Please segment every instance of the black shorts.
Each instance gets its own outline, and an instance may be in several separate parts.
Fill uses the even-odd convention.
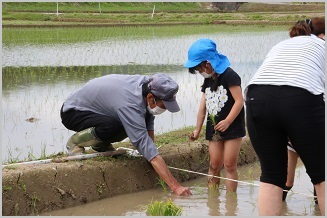
[[[60,113],[63,125],[68,129],[78,132],[91,127],[95,127],[95,133],[97,138],[103,141],[106,141],[111,143],[116,142],[122,141],[124,139],[128,137],[120,121],[107,116],[98,114],[90,111],[80,111],[73,109],[63,112],[61,107]]]
[[[219,134],[222,140],[229,140],[244,137],[246,134],[245,130],[244,117],[244,111],[243,114],[243,119],[236,120],[236,121],[231,124],[225,132],[219,132]],[[205,139],[210,141],[212,138],[215,132],[213,123],[212,123],[211,119],[208,118],[207,120],[206,127],[206,135]]]
[[[248,130],[251,142],[259,158],[262,172],[260,181],[272,184],[284,188],[287,176],[287,151],[288,137],[297,152],[305,166],[308,174],[311,180],[314,185],[319,183],[325,181],[325,103],[322,95],[314,95],[304,89],[288,86],[251,85],[248,89],[246,100],[246,117]]]

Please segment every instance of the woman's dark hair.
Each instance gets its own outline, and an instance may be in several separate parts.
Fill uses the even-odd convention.
[[[310,35],[313,28],[311,19],[307,19],[305,20],[301,20],[296,23],[290,30],[289,34],[291,38],[297,36],[301,36]]]
[[[312,27],[313,27],[312,31],[312,35],[313,34],[317,36],[321,34],[325,34],[325,17],[315,17],[311,19]]]
[[[313,17],[315,18],[302,20],[299,21],[291,28],[289,33],[290,37],[300,36],[313,34],[317,36],[321,34],[325,34],[325,18],[323,17]]]

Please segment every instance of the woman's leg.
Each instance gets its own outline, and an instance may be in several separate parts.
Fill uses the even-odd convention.
[[[286,183],[287,173],[287,147],[288,137],[287,132],[283,129],[282,125],[284,121],[281,118],[280,113],[281,111],[279,102],[283,99],[281,94],[285,93],[280,87],[270,86],[252,86],[248,91],[246,105],[246,115],[248,131],[253,147],[259,159],[261,167],[260,185],[258,199],[259,215],[280,215],[282,207],[282,191]]]
[[[282,203],[281,198],[282,192],[282,188],[279,187],[275,185],[263,182],[260,182],[260,186],[258,196],[258,204],[259,214],[260,216],[273,215],[281,215]]]
[[[224,146],[223,141],[217,141],[219,142],[213,141],[209,141],[209,160],[210,160],[208,173],[209,175],[220,176],[220,173],[223,166],[223,162]],[[208,177],[208,185],[209,189],[212,188],[218,189],[218,187],[220,183],[220,179],[215,177]]]
[[[226,177],[229,179],[238,180],[237,163],[240,149],[242,141],[242,138],[236,138],[238,139],[226,140],[224,142],[224,168],[226,172]],[[227,180],[226,181],[226,186],[227,192],[236,192],[238,183],[233,181]]]
[[[325,181],[318,184],[314,185],[314,187],[315,187],[318,200],[318,203],[321,213],[322,216],[325,216],[325,182]]]
[[[296,96],[288,101],[289,107],[283,107],[289,110],[288,116],[284,118],[288,120],[291,125],[287,128],[289,132],[288,133],[289,138],[294,148],[301,159],[311,180],[315,187],[318,200],[318,204],[323,216],[325,213],[325,103],[322,95],[318,96],[315,96],[310,93],[306,93],[298,97]]]

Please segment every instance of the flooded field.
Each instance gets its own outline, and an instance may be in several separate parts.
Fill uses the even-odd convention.
[[[187,58],[187,52],[190,45],[199,38],[207,37],[217,42],[218,50],[229,57],[232,68],[241,76],[243,89],[262,62],[270,48],[280,41],[288,38],[288,33],[284,30],[279,31],[247,32],[242,31],[230,33],[217,31],[216,33],[158,37],[155,32],[146,37],[129,38],[120,37],[84,42],[58,44],[26,43],[3,45],[2,84],[2,163],[32,160],[45,157],[60,152],[66,152],[65,147],[67,140],[73,133],[65,128],[61,123],[59,111],[66,97],[80,87],[90,79],[109,74],[146,74],[165,73],[172,77],[180,86],[177,98],[182,110],[177,114],[165,113],[156,117],[155,126],[155,134],[159,134],[189,126],[194,126],[201,93],[199,89],[204,79],[198,75],[191,75],[183,68],[183,64]],[[119,196],[90,203],[85,205],[42,214],[46,216],[76,216],[80,215],[93,216],[145,216],[145,207],[152,201],[162,201],[170,199],[177,205],[183,207],[183,216],[257,216],[257,196],[260,167],[258,163],[239,168],[239,179],[247,184],[239,183],[236,195],[227,195],[222,181],[219,193],[208,193],[205,176],[183,184],[191,188],[193,195],[188,197],[179,197],[161,188],[142,192]],[[318,207],[314,202],[312,196],[312,185],[302,164],[298,163],[295,184],[293,191],[299,193],[290,193],[283,206],[283,215],[302,216],[320,215]]]
[[[200,76],[190,74],[183,68],[183,64],[187,58],[187,52],[190,45],[196,40],[203,37],[211,38],[217,42],[218,50],[230,58],[231,66],[242,77],[242,88],[246,85],[253,74],[260,65],[270,48],[278,42],[288,37],[287,31],[220,33],[212,34],[201,34],[173,37],[156,37],[155,33],[152,37],[132,39],[118,38],[91,42],[60,44],[3,45],[2,92],[2,162],[11,162],[41,158],[54,153],[65,152],[65,145],[67,140],[73,133],[65,128],[61,123],[59,111],[66,97],[80,87],[90,79],[111,73],[130,74],[142,74],[167,73],[179,84],[180,89],[177,95],[177,99],[181,107],[181,111],[175,114],[167,113],[157,116],[155,124],[155,135],[188,126],[195,125],[201,85],[203,80]]]

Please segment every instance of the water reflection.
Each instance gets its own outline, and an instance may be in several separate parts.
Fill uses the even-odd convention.
[[[2,162],[25,160],[29,158],[40,158],[54,153],[65,152],[65,145],[67,140],[73,132],[66,129],[61,123],[59,113],[62,104],[67,96],[79,88],[90,79],[111,73],[126,74],[144,74],[167,73],[181,86],[177,96],[181,109],[179,113],[165,113],[157,117],[155,123],[155,134],[159,134],[188,126],[195,125],[197,111],[201,94],[200,89],[203,79],[197,75],[190,75],[182,66],[186,59],[189,46],[200,37],[207,37],[217,41],[219,51],[225,54],[230,58],[232,67],[240,76],[242,80],[242,87],[245,87],[252,75],[260,65],[266,54],[274,44],[288,37],[286,32],[277,32],[235,33],[231,34],[223,33],[174,37],[170,38],[148,39],[111,40],[87,43],[60,45],[3,46],[2,91]]]
[[[208,215],[213,216],[219,216],[221,215],[219,211],[220,211],[219,208],[220,203],[221,203],[218,197],[219,197],[219,192],[214,195],[212,195],[212,194],[208,196],[207,207],[208,205]]]
[[[236,216],[237,214],[238,203],[237,194],[235,193],[227,193],[225,197],[226,199],[225,204],[224,202],[225,208],[226,213],[223,215],[228,216]]]

